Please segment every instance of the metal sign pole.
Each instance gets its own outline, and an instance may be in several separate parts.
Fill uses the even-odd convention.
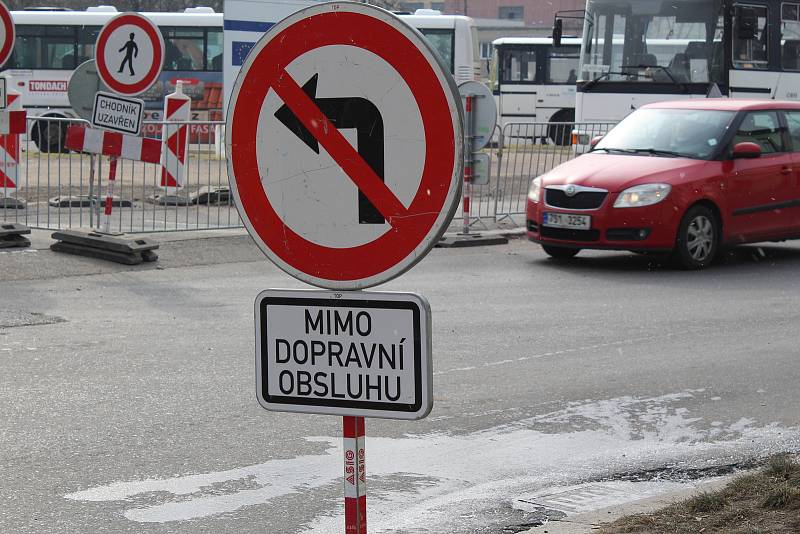
[[[367,534],[366,503],[365,437],[365,418],[357,416],[343,416],[344,480],[345,506],[345,534]]]
[[[465,158],[464,173],[463,196],[463,228],[462,233],[469,236],[470,228],[470,212],[471,190],[472,178],[474,161],[473,152],[474,126],[473,113],[474,95],[465,95],[465,114],[466,124],[464,158]]]

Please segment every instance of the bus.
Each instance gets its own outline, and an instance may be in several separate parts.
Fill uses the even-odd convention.
[[[796,100],[800,99],[800,2],[753,0],[647,0],[587,0],[577,89],[576,118],[577,122],[617,122],[642,105],[658,101],[691,98],[721,97]]]
[[[15,49],[3,69],[3,74],[11,77],[9,88],[21,93],[23,104],[30,116],[43,117],[76,118],[77,114],[71,109],[67,94],[68,83],[74,69],[83,62],[94,57],[94,47],[100,28],[118,12],[113,6],[100,6],[81,11],[34,9],[12,12],[16,34]],[[165,46],[165,58],[162,72],[155,85],[141,96],[146,102],[146,120],[162,119],[164,95],[174,91],[177,80],[183,81],[184,92],[192,98],[193,121],[221,119],[222,93],[223,16],[210,8],[196,7],[177,13],[142,13],[161,28]],[[66,130],[59,122],[30,121],[29,138],[43,151],[63,150]],[[191,133],[194,138],[210,133],[195,130]]]
[[[580,54],[581,38],[563,38],[559,46],[554,46],[552,38],[531,38],[516,37],[495,39],[492,44],[494,50],[490,80],[498,109],[499,122],[502,129],[506,123],[573,122],[575,118],[576,85]],[[568,129],[552,127],[548,134],[555,143],[562,144],[568,141],[569,135],[559,134],[563,131],[568,133]]]
[[[225,110],[229,101],[230,93],[246,56],[264,32],[293,12],[316,3],[310,0],[227,0],[225,4],[224,38],[225,56],[224,80],[225,92]],[[412,26],[425,36],[447,66],[457,83],[480,78],[480,58],[476,24],[473,19],[463,16],[442,15],[438,10],[420,9],[412,13],[397,13],[403,21]]]

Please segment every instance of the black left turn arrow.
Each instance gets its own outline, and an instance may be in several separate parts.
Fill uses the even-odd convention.
[[[367,99],[360,97],[336,98],[316,98],[318,74],[315,75],[302,86],[303,90],[312,100],[319,109],[337,129],[355,128],[357,132],[358,153],[382,181],[384,181],[384,127],[382,117],[377,107]],[[316,153],[319,154],[319,142],[285,103],[275,114],[275,117]],[[359,224],[384,224],[385,219],[364,194],[359,190]]]

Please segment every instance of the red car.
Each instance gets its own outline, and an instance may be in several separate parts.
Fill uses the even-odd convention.
[[[583,248],[671,253],[684,268],[697,269],[708,266],[722,247],[744,243],[800,238],[800,103],[750,100],[704,99],[646,105],[631,114],[602,138],[593,140],[593,150],[532,180],[527,203],[527,233],[530,239],[541,244],[548,255],[560,259],[572,258]]]

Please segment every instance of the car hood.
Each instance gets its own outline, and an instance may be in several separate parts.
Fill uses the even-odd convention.
[[[622,155],[599,153],[595,154],[586,154],[558,166],[542,177],[543,186],[572,184],[605,189],[612,193],[620,192],[629,187],[645,183],[666,183],[673,185],[685,181],[695,173],[690,171],[704,167],[708,162],[704,160],[697,160],[685,158],[657,157],[644,155]]]

